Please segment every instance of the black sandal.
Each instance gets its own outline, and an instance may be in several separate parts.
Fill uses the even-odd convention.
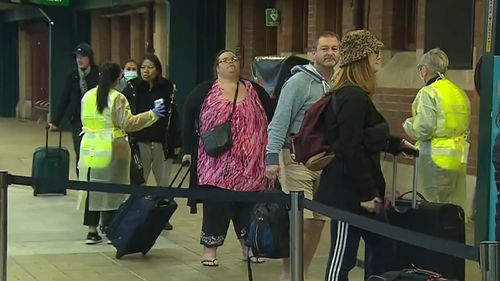
[[[219,266],[217,258],[212,259],[214,260],[208,260],[206,259],[201,261],[201,264],[204,266],[211,267],[215,267]]]

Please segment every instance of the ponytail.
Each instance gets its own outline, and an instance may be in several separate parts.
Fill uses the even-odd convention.
[[[97,109],[99,113],[103,113],[104,109],[108,107],[108,100],[109,92],[111,88],[121,74],[121,69],[119,65],[115,63],[109,62],[104,62],[100,67],[99,81],[97,91]]]

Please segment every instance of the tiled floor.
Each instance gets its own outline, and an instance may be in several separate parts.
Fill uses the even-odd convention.
[[[69,196],[49,196],[33,197],[30,187],[10,186],[9,191],[8,280],[37,281],[115,281],[141,281],[186,280],[186,281],[247,280],[246,264],[241,259],[241,251],[238,243],[231,231],[225,245],[219,251],[220,266],[216,268],[208,268],[200,265],[201,248],[199,241],[201,214],[191,215],[183,200],[179,200],[179,208],[171,221],[174,226],[174,231],[164,231],[152,251],[145,256],[139,255],[127,256],[118,261],[114,257],[114,247],[103,244],[89,246],[82,243],[87,230],[81,225],[82,214],[76,210],[76,192],[69,192]],[[30,175],[32,154],[36,147],[44,144],[44,132],[43,125],[28,121],[0,118],[0,170],[7,170],[10,174]],[[311,267],[308,280],[313,281],[323,280],[329,245],[327,227],[325,229],[319,249]],[[253,266],[254,280],[279,280],[280,261],[269,260],[262,264]],[[468,280],[475,281],[480,279],[477,264],[467,263]],[[74,159],[70,133],[64,133],[63,138],[63,145],[67,147]],[[362,280],[362,270],[358,268],[352,271],[351,280]],[[71,163],[71,176],[74,180],[74,163]],[[51,143],[56,143],[57,137],[52,133]]]

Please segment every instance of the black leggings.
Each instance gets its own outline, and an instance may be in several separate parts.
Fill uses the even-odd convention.
[[[226,237],[230,221],[233,222],[235,232],[238,239],[246,239],[247,227],[251,217],[251,211],[255,203],[237,202],[207,201],[203,201],[203,220],[201,237],[200,242],[203,245],[210,248],[222,246]],[[212,186],[204,186],[201,188],[214,189],[220,189]]]
[[[89,208],[89,203],[90,195],[88,191],[87,193],[84,214],[84,220],[83,224],[86,226],[95,226],[95,227],[99,226],[99,222],[101,221],[101,225],[103,229],[104,230],[105,230],[112,220],[115,212],[115,210],[105,211],[90,211]],[[87,175],[87,182],[91,182],[90,181],[91,168],[88,168]]]
[[[87,196],[85,204],[84,219],[83,225],[88,226],[95,226],[95,227],[99,226],[99,222],[101,222],[101,226],[102,226],[104,230],[109,225],[112,220],[114,216],[115,210],[107,211],[90,211],[89,208],[89,194],[87,191]]]

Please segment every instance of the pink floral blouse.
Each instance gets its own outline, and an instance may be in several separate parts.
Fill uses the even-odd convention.
[[[267,130],[268,122],[256,90],[249,81],[244,81],[248,95],[237,103],[231,123],[232,138],[233,144],[230,150],[217,157],[208,156],[200,139],[198,153],[198,175],[199,185],[209,185],[236,191],[261,191],[266,187],[265,170],[265,149],[267,142]],[[210,91],[205,99],[201,109],[200,118],[200,131],[205,132],[214,127],[227,121],[232,109],[232,101],[225,98],[217,82],[214,82]]]

